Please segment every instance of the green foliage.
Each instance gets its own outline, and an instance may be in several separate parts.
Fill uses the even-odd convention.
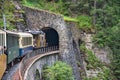
[[[110,70],[111,69],[104,66],[102,68],[102,73],[101,71],[98,75],[99,79],[104,80],[116,80],[112,73],[112,71]]]
[[[91,29],[92,27],[93,29],[92,24],[91,17],[83,15],[77,17],[78,21],[79,28],[85,31],[86,29],[86,31]]]
[[[87,55],[87,56],[85,60],[87,63],[87,69],[96,69],[102,67],[102,63],[98,60],[93,52],[89,50],[86,51]]]
[[[83,52],[85,54],[87,50],[87,48],[86,48],[84,43],[83,42],[80,46],[80,50],[82,54]]]
[[[71,17],[64,16],[64,20],[67,21],[77,22],[79,21],[75,18],[71,18]]]
[[[108,68],[104,66],[102,66],[101,71],[101,73],[100,71],[96,77],[86,78],[82,79],[84,80],[116,80],[111,71],[110,68]]]
[[[109,37],[107,36],[111,35],[109,28],[104,28],[106,29],[99,30],[97,34],[94,36],[93,40],[96,45],[96,43],[99,44],[99,47],[105,47],[105,46],[109,40]]]
[[[98,46],[103,47],[108,46],[112,49],[115,47],[120,46],[119,43],[120,42],[119,39],[120,39],[119,34],[120,30],[119,32],[120,28],[116,26],[115,26],[111,28],[98,29],[100,30],[96,32],[98,33],[94,36],[93,40],[95,42],[93,43],[100,45]]]
[[[12,0],[4,0],[4,12],[6,19],[6,25],[7,29],[11,30],[14,29],[15,29],[15,26],[12,22],[11,24],[11,21],[14,20],[14,16],[13,11],[14,13],[15,8],[12,2],[10,1]],[[2,12],[3,12],[1,8],[0,13],[0,26],[2,29],[4,25],[3,24],[3,18],[2,15],[3,17]],[[8,6],[9,6],[9,7],[8,8]]]
[[[33,0],[35,1],[31,0],[23,0],[22,2],[25,6],[34,7],[38,8],[39,9],[49,10],[50,11],[61,14],[68,14],[67,8],[66,10],[63,4],[63,1],[62,0],[54,1],[40,0]]]
[[[75,80],[73,79],[72,68],[70,66],[65,63],[59,61],[57,62],[53,65],[52,66],[48,66],[48,67],[44,69],[43,74],[44,72],[44,77],[43,75],[44,79],[45,80]]]
[[[90,50],[89,50],[86,48],[84,42],[82,45],[81,43],[80,49],[83,54],[86,55],[85,60],[87,64],[87,68],[88,70],[91,69],[95,69],[99,68],[103,66],[101,62],[99,62],[101,61],[97,59],[94,53]]]
[[[97,77],[93,77],[91,78],[84,78],[84,80],[101,80]]]
[[[119,46],[119,41],[120,43],[119,38],[120,40],[119,33],[120,31],[119,30],[120,28],[116,26],[115,26],[111,28],[107,28],[99,30],[97,34],[94,36],[93,40],[95,43],[96,45],[96,43],[99,44],[100,47],[108,46],[112,49],[116,46],[116,47]],[[113,46],[114,44],[115,46]],[[117,43],[118,44],[116,44],[116,43]],[[111,45],[112,45],[112,46],[111,47]]]
[[[120,27],[115,26],[111,28],[107,28],[100,30],[94,38],[95,43],[99,45],[101,47],[108,46],[112,51],[113,55],[113,59],[111,60],[112,62],[111,63],[111,67],[113,71],[114,74],[118,80],[120,79],[120,69],[119,64],[120,66],[120,53],[119,55],[120,51],[120,36],[119,35],[120,31]]]
[[[115,76],[117,79],[118,80],[120,79],[120,66],[119,68],[120,62],[120,54],[119,56],[120,51],[119,48],[117,51],[115,48],[116,52],[119,52],[118,54],[115,54],[113,59],[111,63],[112,64],[111,67]]]
[[[77,10],[73,10],[77,7],[78,7],[79,3],[78,4],[74,4],[69,1],[63,0],[49,0],[51,1],[44,0],[40,1],[42,0],[34,0],[36,1],[28,0],[23,0],[23,4],[26,6],[33,7],[40,9],[49,10],[50,11],[64,15],[65,15],[64,18],[64,20],[69,21],[77,22],[80,29],[86,31],[86,32],[91,31],[92,27],[92,21],[90,16],[85,15],[77,16],[79,15],[74,15],[74,12],[71,11],[75,11]],[[69,16],[72,16],[76,18],[72,18]],[[85,4],[86,6],[88,5],[86,4]],[[68,16],[70,17],[67,17]]]
[[[85,60],[87,64],[87,66],[86,66],[88,70],[91,69],[100,71],[96,77],[87,78],[83,78],[83,80],[116,80],[114,76],[113,75],[112,70],[111,72],[110,68],[108,68],[101,63],[103,62],[99,62],[101,61],[97,59],[94,53],[86,48],[84,42],[82,45],[81,43],[80,49],[83,54],[86,55]]]

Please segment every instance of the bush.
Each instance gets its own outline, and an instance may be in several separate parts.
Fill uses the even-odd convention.
[[[72,68],[68,65],[65,63],[59,61],[54,64],[54,65],[46,67],[43,71],[44,77],[43,75],[44,79],[45,80],[74,80],[72,72]]]
[[[92,24],[91,17],[83,15],[77,17],[78,21],[79,28],[85,31],[88,31],[92,29]]]

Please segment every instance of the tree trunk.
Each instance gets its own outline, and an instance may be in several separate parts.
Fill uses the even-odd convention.
[[[96,0],[94,0],[94,9],[95,11],[93,17],[93,26],[95,26],[96,22],[96,4],[97,4]]]

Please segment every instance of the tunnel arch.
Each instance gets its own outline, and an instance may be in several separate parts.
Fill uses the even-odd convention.
[[[54,29],[58,32],[59,36],[59,48],[60,54],[59,52],[60,56],[59,54],[60,61],[61,60],[71,65],[73,69],[74,77],[75,75],[76,80],[79,80],[80,78],[80,74],[78,70],[77,63],[76,65],[75,56],[71,53],[75,53],[73,51],[72,38],[70,34],[70,30],[68,26],[67,28],[66,22],[64,20],[63,16],[55,13],[53,13],[46,11],[35,9],[27,7],[24,7],[24,9],[26,17],[26,22],[27,26],[29,29],[33,29],[38,30],[46,27],[50,27]],[[73,60],[70,60],[71,59]]]
[[[58,32],[54,29],[50,27],[46,27],[41,29],[45,34],[46,42],[46,44],[49,48],[51,46],[55,46],[59,47],[59,37]]]

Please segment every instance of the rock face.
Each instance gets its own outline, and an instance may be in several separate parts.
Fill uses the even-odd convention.
[[[71,35],[73,39],[73,46],[74,52],[76,59],[77,63],[78,63],[80,68],[79,69],[81,73],[81,76],[86,76],[85,69],[84,68],[83,59],[80,52],[81,38],[83,37],[80,35],[80,31],[77,26],[75,22],[67,22],[66,21],[67,25],[68,28],[71,33]]]
[[[84,43],[85,41],[86,48],[93,51],[98,59],[102,62],[108,64],[110,63],[110,57],[109,59],[110,55],[109,57],[110,53],[109,50],[110,52],[109,48],[105,47],[107,48],[98,48],[97,45],[96,47],[92,41],[92,36],[95,34],[88,34],[84,33],[83,38]]]
[[[24,30],[26,26],[25,24],[24,17],[23,13],[24,13],[21,8],[20,5],[19,5],[17,0],[15,1],[13,1],[13,3],[15,7],[14,15],[15,23],[17,30],[20,31]]]
[[[81,80],[80,75],[76,61],[76,59],[73,48],[73,39],[71,33],[67,27],[66,28],[66,23],[64,21],[62,16],[54,14],[55,13],[52,13],[45,11],[34,9],[26,7],[23,7],[25,12],[26,18],[26,22],[28,27],[26,28],[31,29],[37,30],[49,27],[52,28],[58,32],[59,38],[59,48],[60,52],[59,59],[67,63],[72,66],[73,70],[73,73],[75,77],[75,80]]]
[[[85,46],[87,49],[92,51],[99,60],[103,63],[107,64],[107,66],[110,62],[110,59],[108,55],[110,55],[109,51],[111,51],[107,48],[102,49],[104,48],[100,48],[94,45],[94,43],[92,41],[92,37],[94,34],[87,33],[83,33],[82,36],[82,41],[84,41],[85,45]],[[87,65],[84,60],[85,72],[86,70],[86,76],[89,78],[93,77],[97,77],[100,72],[102,72],[102,69],[101,68],[97,69],[92,69],[88,70],[87,71],[86,66]]]

